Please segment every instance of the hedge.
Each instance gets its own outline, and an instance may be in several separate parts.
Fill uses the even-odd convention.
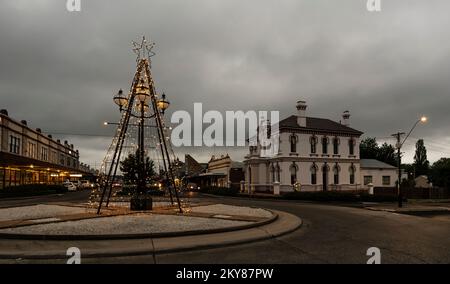
[[[239,192],[239,189],[237,188],[216,187],[215,187],[204,187],[200,189],[200,192],[209,194],[227,196],[237,196]]]
[[[397,200],[397,197],[383,196],[379,196],[371,195],[365,192],[363,193],[359,193],[340,191],[320,191],[316,192],[291,192],[283,194],[282,199],[293,200],[323,201],[357,202],[393,202]]]
[[[121,190],[116,193],[116,195],[121,196],[130,196],[134,194],[135,192],[136,186],[132,185],[124,185]],[[159,187],[155,186],[147,186],[147,192],[145,192],[149,195],[156,196],[164,196],[165,193],[164,190],[160,190]]]
[[[46,184],[27,184],[25,185],[13,186],[0,190],[0,198],[14,197],[18,197],[35,196],[39,195],[58,194],[65,193],[69,190],[62,185]]]

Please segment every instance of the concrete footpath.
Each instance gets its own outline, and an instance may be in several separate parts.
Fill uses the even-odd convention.
[[[403,207],[399,208],[397,203],[382,203],[372,204],[368,203],[364,204],[364,208],[369,210],[390,212],[394,213],[414,215],[420,216],[421,215],[443,215],[450,214],[450,202],[435,202],[415,201],[411,201],[403,203]]]
[[[273,211],[279,216],[275,221],[261,226],[247,229],[218,233],[158,238],[128,239],[112,240],[76,240],[72,241],[36,240],[27,240],[5,239],[0,239],[0,260],[33,259],[63,259],[68,258],[67,253],[67,248],[76,247],[80,249],[82,258],[126,256],[156,254],[219,247],[258,241],[277,237],[292,232],[302,226],[302,220],[296,216],[282,211]]]

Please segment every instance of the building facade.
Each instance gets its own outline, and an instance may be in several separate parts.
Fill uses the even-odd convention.
[[[308,191],[345,190],[356,190],[361,187],[359,149],[360,137],[363,133],[349,126],[350,113],[347,111],[343,113],[342,119],[339,123],[328,119],[311,117],[306,116],[307,104],[303,101],[299,101],[296,106],[297,113],[279,122],[279,153],[273,157],[261,157],[261,145],[250,146],[249,153],[245,158],[245,191],[274,192],[274,185],[278,186],[281,193],[295,190]]]
[[[240,187],[240,183],[244,178],[243,163],[233,161],[228,154],[218,157],[212,156],[208,164],[207,172],[204,174],[207,175],[215,176],[216,178],[214,186],[232,188],[230,187],[238,188]]]
[[[66,141],[54,140],[51,135],[44,135],[40,128],[33,129],[27,126],[27,121],[23,120],[19,122],[9,117],[7,110],[0,110],[0,189],[23,184],[50,183],[60,183],[68,179],[73,179],[86,173],[83,167],[80,170],[79,151],[74,149],[74,146]]]
[[[221,155],[219,158],[213,155],[207,164],[205,169],[201,170],[200,164],[196,162],[193,158],[188,155],[193,161],[190,161],[189,164],[198,164],[197,168],[198,168],[194,175],[190,175],[188,178],[188,183],[195,183],[199,188],[206,187],[221,187],[241,189],[240,188],[241,183],[244,179],[243,163],[239,162],[233,161],[228,154],[226,155]],[[186,158],[186,165],[188,161]]]
[[[361,177],[362,186],[365,188],[371,185],[374,187],[395,187],[398,179],[398,171],[396,167],[374,159],[360,159]]]

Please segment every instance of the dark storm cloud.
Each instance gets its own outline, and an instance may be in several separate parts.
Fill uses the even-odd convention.
[[[369,136],[384,138],[399,130],[407,131],[416,118],[423,114],[429,115],[429,123],[416,129],[410,149],[416,138],[424,137],[431,160],[450,155],[450,119],[448,114],[450,82],[450,42],[448,34],[450,2],[446,1],[382,1],[382,13],[366,12],[364,0],[342,1],[260,1],[217,1],[213,0],[193,1],[118,1],[82,0],[82,13],[67,13],[64,0],[43,1],[11,0],[0,3],[0,106],[9,110],[11,116],[17,119],[27,119],[32,126],[56,133],[73,134],[112,135],[114,129],[102,127],[102,121],[117,121],[118,113],[110,98],[120,88],[127,89],[134,71],[134,55],[130,49],[130,42],[145,34],[157,43],[153,71],[158,90],[166,92],[172,104],[169,112],[180,109],[192,110],[194,102],[202,102],[205,110],[281,110],[281,118],[295,112],[295,100],[304,99],[308,102],[308,115],[339,120],[341,111],[350,110],[352,125]],[[80,149],[82,159],[92,165],[99,163],[110,141],[106,136],[64,136]],[[189,150],[205,161],[210,154],[221,152],[235,153],[235,159],[242,159],[245,151],[219,148],[201,151]],[[409,150],[406,160],[411,160],[412,156]]]

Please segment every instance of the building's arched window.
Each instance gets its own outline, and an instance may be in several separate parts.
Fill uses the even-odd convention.
[[[290,167],[291,183],[292,185],[296,183],[297,181],[297,176],[298,166],[294,163],[296,162],[293,162]]]
[[[352,137],[350,140],[349,138],[349,144],[348,142],[349,148],[349,155],[354,155],[355,141]]]
[[[276,181],[279,182],[280,182],[280,172],[281,170],[279,165],[278,162],[275,169],[276,175]]]
[[[355,184],[355,174],[356,170],[354,165],[352,164],[349,168],[349,174],[350,180],[350,184]]]
[[[272,164],[270,167],[270,171],[272,178],[272,183],[276,182],[276,173],[274,165]]]
[[[328,190],[329,180],[329,176],[330,168],[326,161],[321,168],[322,172],[322,179],[323,191],[327,191]]]
[[[317,137],[313,136],[310,138],[311,152],[313,154],[315,154],[317,150],[317,144],[318,140]]]
[[[311,184],[315,185],[316,183],[317,185],[317,170],[318,170],[317,166],[313,163],[313,165],[312,165],[310,170],[311,172]]]
[[[339,153],[339,147],[340,141],[338,137],[334,137],[333,140],[333,153],[334,155],[338,155]]]
[[[290,141],[290,152],[292,153],[296,153],[297,151],[297,145],[298,139],[296,135],[294,134],[292,134],[289,139]]]
[[[333,168],[334,180],[334,184],[337,185],[340,183],[339,178],[340,168],[338,164],[336,163],[334,167]]]
[[[324,136],[321,140],[322,140],[322,153],[324,154],[328,154],[328,145],[329,141],[328,137]]]

